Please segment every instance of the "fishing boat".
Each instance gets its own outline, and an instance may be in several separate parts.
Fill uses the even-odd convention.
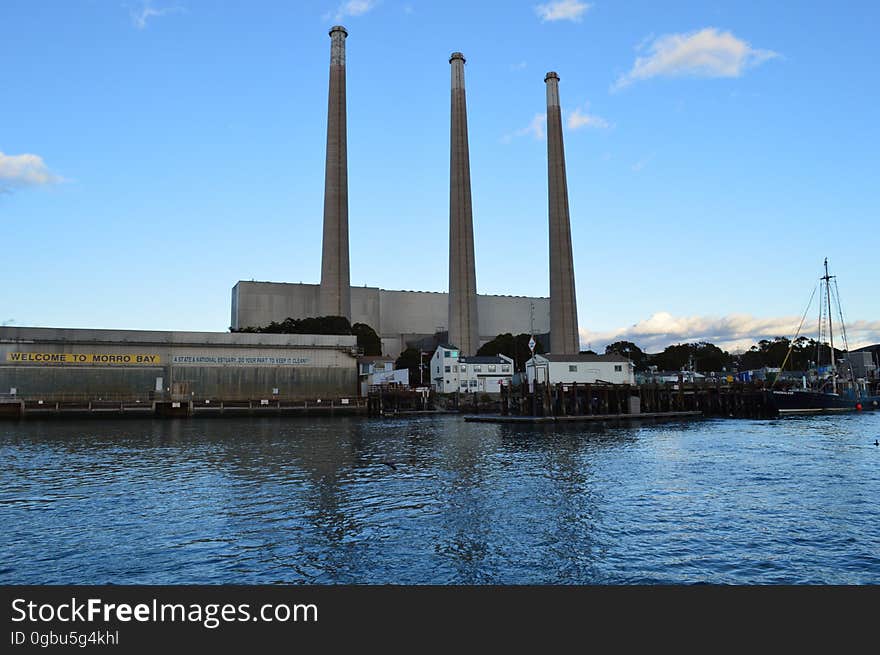
[[[878,382],[856,377],[850,360],[844,320],[835,276],[829,274],[827,257],[824,261],[824,275],[820,278],[806,309],[797,333],[793,339],[777,376],[767,393],[769,402],[782,414],[824,413],[852,411],[880,410],[880,393]],[[810,382],[805,374],[800,387],[784,389],[776,388],[791,354],[817,290],[819,291],[819,329],[815,367],[810,373]],[[832,298],[836,301],[840,327],[840,336],[843,341],[843,358],[835,355]],[[820,361],[824,343],[824,336],[828,339],[828,362]]]

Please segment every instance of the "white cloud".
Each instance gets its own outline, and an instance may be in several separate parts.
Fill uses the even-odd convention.
[[[579,107],[568,115],[567,123],[567,127],[572,130],[579,129],[585,127],[604,129],[611,127],[611,124],[603,118],[596,115],[587,113],[587,107],[585,107],[583,112]]]
[[[796,316],[760,318],[745,314],[735,314],[719,317],[704,316],[676,317],[667,312],[657,312],[648,318],[628,327],[602,332],[593,332],[581,327],[580,335],[581,344],[592,343],[597,352],[606,345],[619,340],[630,340],[647,352],[659,352],[669,345],[686,342],[708,341],[726,350],[733,352],[746,350],[759,340],[793,336],[802,317]],[[880,321],[857,320],[846,323],[849,345],[852,349],[880,342]],[[807,333],[808,338],[816,337]]]
[[[130,16],[135,27],[139,29],[145,29],[150,19],[166,15],[185,11],[184,7],[175,6],[159,8],[153,6],[151,0],[144,0],[140,6],[130,10]]]
[[[579,1],[580,0],[555,0],[544,4],[540,4],[535,7],[536,14],[540,17],[542,22],[565,20],[576,21],[580,21],[585,13],[592,7],[592,4]]]
[[[378,4],[378,0],[347,0],[341,3],[333,15],[333,17],[336,22],[342,21],[346,17],[363,15],[373,9]],[[412,13],[410,6],[408,12],[406,7],[404,9],[405,13]]]
[[[0,191],[11,191],[17,188],[32,186],[41,186],[53,184],[63,181],[61,177],[54,174],[50,171],[41,157],[33,154],[9,155],[0,152]]]
[[[502,137],[502,143],[510,143],[514,138],[527,136],[531,136],[537,140],[543,140],[546,136],[546,113],[535,114],[528,126],[519,129]],[[578,109],[576,109],[568,116],[567,123],[568,128],[574,130],[585,127],[600,128],[608,128],[612,126],[609,122],[598,116],[592,115]]]
[[[516,71],[523,70],[527,67],[527,63],[525,61],[521,61],[521,62],[514,64],[511,65],[510,68],[511,71]]]
[[[510,143],[514,137],[521,137],[530,135],[539,140],[545,138],[546,114],[540,113],[535,115],[528,126],[517,130],[511,134],[508,134],[501,138],[502,143]]]
[[[617,80],[612,89],[619,89],[637,81],[660,76],[667,77],[680,77],[684,76],[713,78],[722,77],[740,77],[746,69],[778,56],[774,51],[753,48],[749,43],[736,37],[730,32],[723,32],[712,26],[695,32],[665,35],[657,38],[647,46],[649,53],[645,56],[637,57],[631,70]]]

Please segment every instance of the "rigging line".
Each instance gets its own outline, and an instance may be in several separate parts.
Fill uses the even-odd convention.
[[[817,370],[821,361],[821,347],[823,336],[823,330],[824,326],[823,317],[823,311],[824,305],[820,301],[819,306],[819,311],[817,331],[816,360],[815,359]],[[820,289],[823,282],[821,277],[819,283]]]
[[[845,350],[849,352],[848,342],[844,318],[837,280],[835,278],[834,288],[835,294],[835,298],[837,302],[838,313],[840,317]]]
[[[782,371],[790,356],[794,346],[795,342],[799,335],[814,298],[817,289],[819,285],[815,285],[807,306],[805,310],[794,338],[792,339],[787,353],[780,368],[780,375],[776,376],[771,386],[772,389],[781,376]]]
[[[851,358],[849,352],[848,340],[846,330],[844,316],[840,299],[838,283],[835,277],[834,290],[834,294],[837,305],[838,313],[840,318],[841,328],[843,339],[844,350],[846,354],[845,360],[849,369],[850,380],[855,381],[855,374]]]

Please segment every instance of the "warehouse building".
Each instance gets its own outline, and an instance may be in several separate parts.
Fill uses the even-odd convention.
[[[109,398],[134,397],[146,399],[197,398],[247,399],[256,398],[288,399],[353,396],[357,395],[356,336],[253,334],[231,333],[0,327],[0,395],[13,398]]]

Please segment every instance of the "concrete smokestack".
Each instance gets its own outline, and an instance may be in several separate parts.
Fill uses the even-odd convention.
[[[331,47],[324,201],[322,265],[319,303],[320,315],[343,316],[351,320],[348,214],[346,95],[345,40],[348,34],[343,26],[335,26],[330,31]]]
[[[457,52],[451,55],[451,113],[449,275],[449,342],[456,345],[464,356],[475,354],[479,346],[471,190],[464,71],[465,57]]]
[[[559,77],[554,71],[546,74],[548,166],[550,294],[550,351],[554,354],[577,354],[579,350],[578,324],[571,238],[569,205],[558,85]]]

